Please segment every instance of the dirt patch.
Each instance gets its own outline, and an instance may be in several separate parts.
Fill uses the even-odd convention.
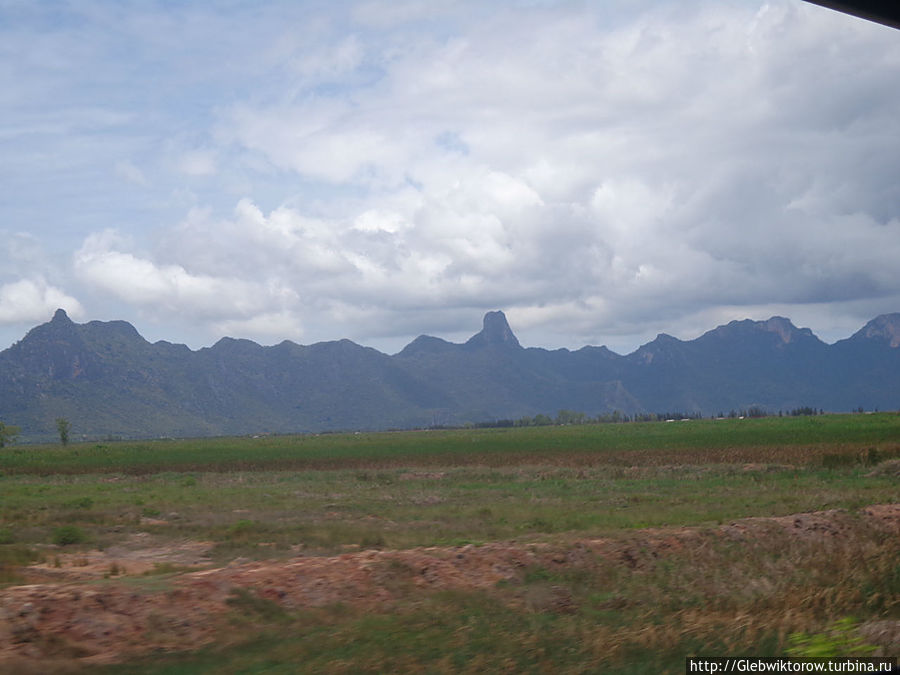
[[[324,606],[343,601],[364,608],[386,608],[410,590],[454,589],[477,590],[520,578],[524,570],[540,567],[552,570],[577,566],[594,556],[635,570],[681,549],[699,545],[709,536],[741,539],[767,536],[773,527],[797,537],[830,540],[847,536],[861,523],[900,535],[900,504],[870,506],[857,513],[835,510],[773,518],[748,518],[710,530],[691,528],[641,530],[620,538],[570,541],[564,544],[491,543],[482,546],[432,547],[398,551],[356,551],[328,557],[296,557],[286,561],[251,562],[169,576],[98,580],[108,574],[110,565],[119,563],[132,575],[159,565],[207,565],[208,542],[184,542],[164,547],[151,545],[146,536],[137,535],[121,546],[94,553],[66,555],[57,569],[52,562],[31,566],[29,574],[58,574],[63,583],[36,583],[0,590],[0,661],[37,662],[63,658],[87,663],[112,662],[152,650],[191,649],[212,642],[230,612],[249,589],[255,597],[286,609]],[[526,596],[525,601],[567,612],[573,604],[563,589],[552,587],[539,591],[547,597]],[[872,632],[895,632],[895,624],[871,625]]]
[[[123,543],[112,546],[102,551],[97,550],[73,553],[61,551],[47,552],[45,561],[23,568],[23,575],[28,581],[39,582],[44,580],[65,581],[83,581],[121,576],[142,575],[156,572],[162,569],[199,569],[212,564],[209,555],[214,543],[187,540],[162,544],[155,541],[153,536],[147,533],[137,533],[128,537]]]
[[[816,539],[826,541],[850,532],[857,526],[859,517],[868,518],[878,522],[900,534],[900,504],[887,504],[865,507],[856,516],[843,509],[839,509],[817,512],[795,514],[790,516],[772,517],[746,518],[723,527],[723,531],[732,536],[739,537],[746,535],[752,536],[759,531],[760,526],[777,526],[783,528],[792,534],[805,539]]]

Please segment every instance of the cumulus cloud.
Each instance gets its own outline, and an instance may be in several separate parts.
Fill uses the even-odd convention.
[[[58,308],[64,308],[74,319],[86,316],[82,303],[68,291],[63,289],[65,275],[53,267],[39,238],[28,232],[0,231],[0,302],[0,332],[11,342],[21,336],[21,331],[40,321],[48,320]]]
[[[553,346],[608,342],[623,350],[663,330],[690,336],[716,321],[774,311],[832,327],[898,309],[900,237],[900,89],[900,45],[895,31],[794,0],[670,3],[403,3],[371,1],[311,10],[290,26],[266,12],[234,22],[219,16],[214,25],[235,55],[228,89],[201,92],[210,126],[182,135],[167,148],[173,195],[188,192],[195,207],[132,241],[111,232],[129,232],[128,217],[93,227],[71,259],[78,279],[93,290],[162,316],[191,316],[211,329],[286,337],[405,340],[421,330],[455,335],[462,318],[500,307],[524,330],[523,343]],[[183,30],[202,39],[202,9]],[[136,165],[119,163],[119,175],[140,183]]]
[[[232,277],[193,273],[178,264],[162,264],[116,249],[122,242],[114,231],[107,231],[89,236],[74,256],[75,271],[83,282],[127,302],[158,312],[189,313],[193,318],[213,320],[236,316],[243,317],[251,316],[291,292],[276,284],[269,284]]]
[[[23,279],[19,281],[0,285],[0,323],[13,324],[28,322],[46,321],[51,317],[56,309],[62,308],[74,318],[84,317],[84,309],[78,300],[61,290],[49,284],[42,278],[35,279]]]
[[[222,335],[258,336],[266,340],[282,341],[287,339],[301,340],[304,332],[301,319],[289,310],[285,310],[277,312],[265,312],[246,319],[230,319],[219,321],[214,324],[216,331]]]
[[[607,30],[597,9],[500,11],[444,41],[426,37],[379,55],[376,44],[363,49],[385,73],[372,87],[326,96],[307,95],[274,108],[241,105],[232,112],[233,139],[279,166],[315,179],[361,186],[365,195],[349,230],[338,220],[326,228],[329,249],[348,263],[327,281],[337,301],[412,307],[430,302],[479,307],[503,306],[532,325],[561,323],[585,336],[702,315],[711,306],[812,305],[829,298],[844,301],[898,293],[900,282],[893,260],[898,253],[900,192],[888,177],[900,170],[897,141],[900,124],[889,114],[898,97],[884,95],[889,80],[900,71],[900,51],[891,32],[793,2],[721,6],[712,2],[651,11]],[[399,209],[384,207],[400,193],[410,195]],[[863,68],[863,81],[847,74]]]

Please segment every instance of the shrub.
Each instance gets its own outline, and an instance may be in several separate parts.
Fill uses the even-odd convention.
[[[86,537],[83,531],[78,527],[71,525],[66,525],[55,529],[53,533],[53,543],[62,546],[77,544],[84,542]]]
[[[258,531],[265,529],[262,524],[249,520],[244,519],[230,525],[226,531],[226,538],[231,541],[240,541],[245,542],[252,538]]]

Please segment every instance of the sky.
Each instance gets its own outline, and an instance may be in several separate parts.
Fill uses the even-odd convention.
[[[624,355],[663,332],[688,340],[730,320],[785,315],[829,343],[849,336],[873,317],[900,310],[900,31],[796,0],[511,0],[207,1],[151,0],[0,0],[0,350],[63,307],[74,321],[127,319],[147,338],[202,348],[227,335],[273,345],[287,338],[301,344],[344,338],[393,354],[421,333],[459,342],[480,330],[484,312],[503,309],[522,345],[553,348],[603,344]]]

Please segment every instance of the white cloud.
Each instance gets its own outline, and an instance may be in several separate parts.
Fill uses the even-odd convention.
[[[154,193],[146,203],[109,205],[117,197],[104,187],[73,259],[73,271],[91,288],[160,316],[191,316],[208,327],[256,335],[279,330],[316,337],[409,337],[404,331],[444,329],[459,317],[498,307],[521,319],[534,343],[575,345],[611,338],[638,341],[651,332],[707,329],[707,320],[775,307],[836,325],[875,307],[887,312],[900,292],[900,188],[899,45],[896,32],[793,0],[694,3],[473,3],[361,2],[233,15],[197,9],[159,17],[148,11],[125,25],[149,30],[141,65],[164,62],[162,90],[180,92],[143,116],[121,96],[104,129],[162,119],[147,135],[143,152],[119,151],[118,174]],[[80,101],[59,118],[41,118],[73,135],[86,123],[73,110],[101,111]],[[139,246],[101,231],[112,226],[125,233],[145,227]],[[197,69],[184,76],[182,42],[198,52]],[[416,328],[402,313],[418,313],[427,323]],[[180,194],[196,207],[184,216]]]
[[[274,340],[279,342],[286,339],[298,341],[303,337],[304,332],[301,319],[288,311],[281,311],[259,314],[243,320],[233,319],[218,321],[214,323],[217,334],[229,336],[237,335],[267,342]]]
[[[354,124],[347,124],[342,117],[353,114],[346,104],[342,105],[330,100],[313,99],[287,108],[282,107],[260,111],[239,107],[233,113],[232,138],[248,149],[263,153],[276,168],[294,171],[313,178],[339,183],[351,181],[369,181],[372,173],[401,164],[406,154],[402,147],[403,139],[386,135],[386,130],[368,128],[353,118]]]
[[[232,277],[192,273],[178,264],[157,264],[150,260],[114,248],[120,241],[114,232],[107,231],[89,236],[74,256],[75,271],[83,281],[95,288],[127,302],[159,312],[189,312],[193,317],[213,320],[231,316],[248,317],[290,293],[276,284],[267,285],[258,281],[247,281]]]
[[[0,285],[0,323],[14,324],[19,323],[45,321],[51,317],[56,309],[62,308],[74,318],[81,318],[85,312],[79,301],[62,290],[51,285],[41,278],[35,279],[23,279],[16,282]]]
[[[335,43],[325,43],[315,50],[303,49],[291,57],[289,61],[291,70],[305,82],[326,82],[338,80],[344,76],[351,74],[362,64],[364,57],[364,48],[359,39],[352,34],[339,40]]]
[[[406,221],[400,213],[374,209],[370,209],[358,215],[354,220],[353,228],[361,232],[385,232],[389,234],[395,234],[410,227],[410,223]]]

